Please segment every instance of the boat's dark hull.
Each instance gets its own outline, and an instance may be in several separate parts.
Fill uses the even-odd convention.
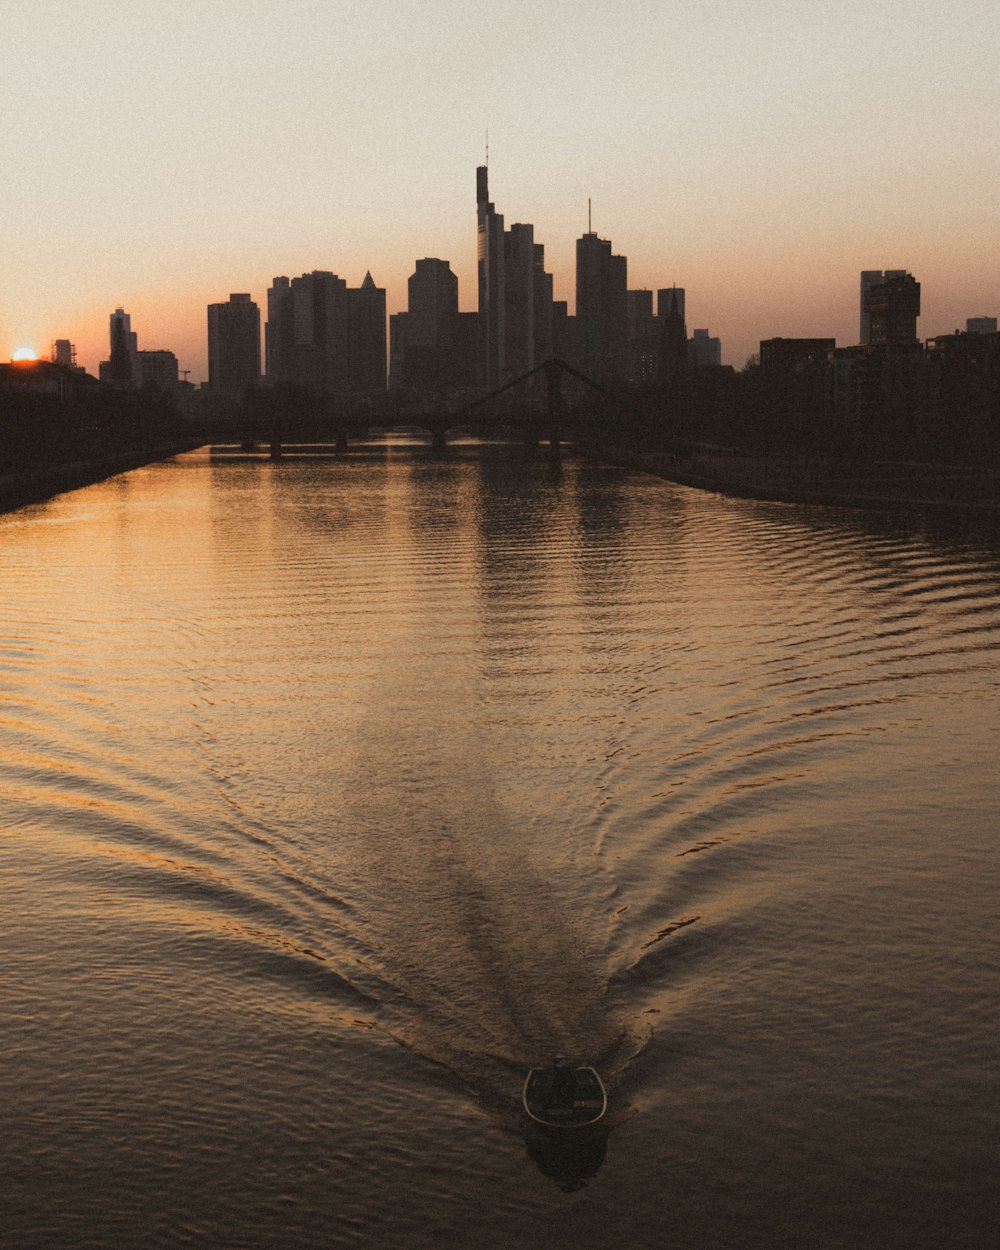
[[[591,1067],[578,1067],[573,1070],[573,1083],[569,1090],[562,1088],[563,1083],[553,1068],[533,1069],[528,1073],[523,1090],[523,1105],[531,1120],[550,1128],[579,1128],[594,1124],[602,1119],[607,1109],[606,1092],[597,1072]]]

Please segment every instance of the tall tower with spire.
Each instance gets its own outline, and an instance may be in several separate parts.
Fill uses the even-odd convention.
[[[488,387],[498,386],[506,374],[505,274],[504,257],[504,217],[498,214],[489,198],[487,165],[477,167],[477,249],[478,271],[478,307],[480,319],[483,383]]]
[[[489,198],[487,166],[477,168],[478,279],[480,335],[482,350],[482,380],[488,387],[495,387],[529,372],[551,356],[553,340],[553,279],[544,269],[544,246],[534,240],[533,226],[529,223],[516,223],[505,230],[503,215],[497,213]]]
[[[597,381],[612,382],[624,379],[628,371],[628,321],[627,260],[625,256],[613,254],[611,242],[588,230],[576,243],[576,318],[581,368]]]

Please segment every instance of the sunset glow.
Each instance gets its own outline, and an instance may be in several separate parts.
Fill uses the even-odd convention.
[[[155,0],[0,0],[0,103],[7,135],[0,249],[0,1216],[0,1250],[440,1250],[1000,1250],[996,1173],[997,831],[1000,791],[1000,9],[980,0],[700,0],[492,0]]]
[[[997,26],[978,4],[955,0],[946,23],[930,0],[907,0],[885,11],[850,0],[831,9],[798,10],[784,1],[699,6],[683,11],[642,0],[620,19],[610,4],[538,6],[515,0],[487,9],[440,0],[404,11],[385,0],[327,11],[310,0],[198,7],[174,0],[141,11],[97,0],[85,6],[62,6],[41,47],[29,22],[8,24],[0,57],[6,112],[39,125],[50,139],[19,154],[19,173],[5,200],[6,229],[23,244],[5,256],[0,331],[9,333],[14,316],[40,341],[67,337],[90,373],[108,355],[108,315],[119,304],[128,308],[143,348],[171,348],[194,383],[207,377],[206,307],[235,291],[249,291],[263,309],[273,276],[329,269],[357,287],[368,270],[387,294],[387,313],[403,309],[416,258],[446,258],[459,279],[460,308],[476,308],[475,167],[483,161],[488,127],[491,190],[508,222],[533,222],[559,300],[575,305],[575,241],[586,229],[591,198],[594,230],[628,258],[629,288],[685,287],[689,322],[721,336],[723,360],[739,368],[763,337],[833,335],[841,345],[857,341],[858,274],[865,269],[906,268],[922,283],[921,337],[951,332],[969,317],[1000,312],[999,220],[995,193],[1000,157],[991,123],[1000,105]],[[171,46],[169,59],[149,56],[155,46]]]

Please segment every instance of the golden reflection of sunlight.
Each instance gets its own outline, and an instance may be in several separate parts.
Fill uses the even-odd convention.
[[[13,362],[33,362],[37,360],[37,354],[33,348],[25,346],[15,349],[11,358]]]

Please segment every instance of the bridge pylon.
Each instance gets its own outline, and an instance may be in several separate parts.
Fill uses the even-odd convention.
[[[544,364],[547,386],[547,404],[549,423],[549,457],[551,462],[558,462],[561,455],[560,441],[561,437],[560,425],[562,402],[562,392],[561,388],[563,364],[554,358]]]

